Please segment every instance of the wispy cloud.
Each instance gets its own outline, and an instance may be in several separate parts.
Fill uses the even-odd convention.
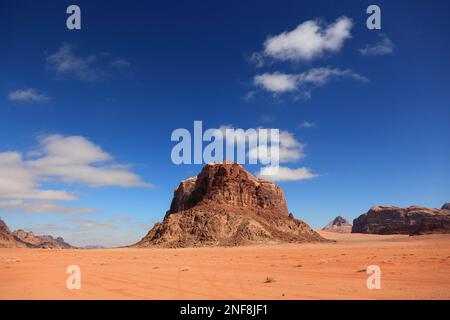
[[[131,64],[128,60],[120,58],[119,58],[112,61],[110,62],[111,66],[117,69],[121,70],[129,67]]]
[[[276,119],[277,118],[273,115],[267,114],[260,116],[260,121],[266,123],[274,122]]]
[[[78,214],[91,213],[96,211],[94,209],[86,208],[75,208],[64,205],[57,204],[53,201],[34,201],[12,200],[7,201],[0,201],[0,211],[4,210],[9,212],[13,212],[15,211],[19,212],[38,213],[45,213],[68,214]]]
[[[99,75],[97,70],[94,69],[93,63],[95,60],[95,56],[92,55],[88,57],[84,58],[80,57],[76,55],[73,49],[69,44],[65,43],[55,53],[51,54],[47,57],[47,65],[59,74],[72,74],[82,80],[92,81],[98,79]]]
[[[247,101],[248,101],[254,98],[254,97],[256,93],[256,92],[252,90],[252,91],[247,92],[244,96],[243,99]]]
[[[17,102],[45,102],[50,100],[50,97],[45,94],[40,92],[35,89],[31,88],[27,88],[29,89],[19,89],[9,93],[8,98],[9,100]]]
[[[341,70],[343,69],[323,67],[321,68],[314,68],[299,74],[288,74],[277,72],[260,74],[255,76],[253,81],[255,85],[271,93],[276,94],[291,92],[301,91],[309,95],[311,90],[316,87],[322,86],[329,82],[331,79],[338,78],[348,78],[359,81],[368,82],[367,78],[349,69]]]
[[[32,224],[26,227],[27,230],[31,230],[36,234],[51,234],[54,236],[61,236],[69,243],[76,246],[99,245],[110,247],[128,245],[137,242],[150,228],[152,224],[142,221],[136,220],[129,216],[126,219],[116,216],[106,219],[88,219],[76,217],[66,219],[60,223],[52,223]]]
[[[304,121],[301,122],[298,127],[302,129],[307,129],[316,127],[316,123],[314,122],[312,122],[304,120]]]
[[[386,55],[391,54],[394,50],[394,45],[392,41],[384,34],[379,34],[380,39],[377,43],[369,45],[367,45],[363,48],[359,49],[359,52],[363,55],[367,56],[372,55],[372,56],[377,55]]]
[[[48,67],[60,75],[72,75],[83,81],[94,81],[103,79],[107,77],[110,71],[114,69],[118,69],[122,70],[130,65],[130,61],[120,58],[116,58],[108,53],[94,53],[84,57],[81,56],[76,53],[73,46],[67,43],[63,43],[57,51],[47,56],[46,62]]]
[[[100,221],[95,219],[73,218],[69,218],[71,219],[67,219],[64,221],[70,222],[74,224],[78,227],[83,227],[83,228],[88,230],[89,229],[97,230],[102,229],[113,229],[117,228],[117,227],[112,220],[113,219],[110,219],[106,221]]]
[[[269,57],[277,60],[288,61],[309,61],[321,57],[326,53],[338,52],[343,46],[345,40],[351,37],[352,20],[344,16],[339,18],[333,23],[328,25],[319,19],[306,21],[298,25],[294,30],[282,32],[282,33],[268,38],[264,43],[264,47],[263,52],[254,53],[250,58],[259,66],[263,66],[265,58]]]

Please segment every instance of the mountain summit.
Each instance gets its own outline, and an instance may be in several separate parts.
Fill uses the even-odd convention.
[[[257,243],[276,243],[326,241],[305,223],[296,219],[288,211],[284,195],[282,189],[272,182],[256,178],[239,164],[229,163],[224,163],[218,164],[207,164],[197,176],[182,181],[174,193],[173,199],[163,221],[155,224],[145,237],[133,246],[142,247],[152,246],[175,247],[212,246],[233,246]]]
[[[326,231],[342,233],[350,233],[352,229],[352,224],[347,221],[346,219],[341,216],[337,216],[334,220],[329,223],[321,230]]]

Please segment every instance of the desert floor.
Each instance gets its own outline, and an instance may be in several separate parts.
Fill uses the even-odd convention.
[[[28,249],[0,249],[0,299],[450,299],[450,235],[402,236],[385,236],[350,234],[344,235],[321,232],[326,238],[335,239],[337,243],[258,246],[231,248],[141,249],[65,250]],[[368,275],[365,270],[368,265],[378,265],[381,269],[381,290],[368,290],[366,283]],[[81,290],[68,290],[66,286],[68,265],[78,265],[81,269]],[[268,277],[273,281],[266,281]]]

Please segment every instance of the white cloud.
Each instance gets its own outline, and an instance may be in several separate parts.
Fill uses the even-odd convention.
[[[376,43],[371,45],[367,45],[363,48],[359,49],[359,52],[363,55],[384,55],[391,54],[394,50],[394,45],[392,41],[384,34],[380,34],[379,37],[380,37],[380,41]]]
[[[76,136],[49,135],[40,137],[38,148],[32,152],[33,158],[23,158],[20,152],[0,152],[0,199],[7,199],[7,202],[2,202],[3,207],[9,206],[13,208],[28,212],[90,213],[91,209],[78,209],[59,205],[54,201],[75,200],[75,195],[64,190],[43,189],[42,184],[48,182],[76,183],[93,187],[111,186],[124,187],[150,187],[151,185],[146,183],[126,166],[114,163],[112,156],[84,137]]]
[[[254,85],[262,87],[268,91],[275,93],[289,92],[297,90],[297,75],[282,74],[284,73],[275,72],[273,73],[266,73],[259,75],[254,76]]]
[[[53,200],[73,200],[76,198],[65,191],[42,189],[39,188],[39,176],[28,167],[26,161],[23,161],[21,153],[16,152],[4,152],[0,154],[0,198],[18,199]]]
[[[283,61],[310,61],[323,56],[329,53],[335,53],[341,50],[345,41],[351,37],[351,30],[353,26],[352,20],[345,16],[336,19],[333,23],[327,24],[323,21],[319,19],[305,21],[292,30],[283,32],[277,35],[268,37],[264,44],[264,49],[260,52],[255,52],[247,58],[256,64],[257,67],[263,67],[267,59]],[[311,69],[297,74],[286,73],[277,71],[271,73],[267,72],[255,75],[253,79],[253,84],[271,93],[275,96],[285,93],[295,93],[295,99],[301,98],[306,99],[311,98],[311,93],[314,88],[324,85],[334,78],[348,78],[360,81],[369,81],[365,77],[349,69],[344,69],[325,67]]]
[[[36,89],[30,88],[26,89],[19,89],[10,93],[7,98],[12,101],[19,102],[42,102],[49,101],[50,97],[43,93],[39,92]]]
[[[280,143],[279,148],[271,146],[264,145],[260,145],[253,149],[249,150],[248,155],[250,159],[255,159],[260,161],[264,163],[269,163],[271,159],[279,159],[279,163],[294,162],[299,160],[304,157],[303,147],[288,148],[284,146]]]
[[[303,121],[299,124],[299,128],[303,128],[307,129],[311,128],[316,127],[316,123],[304,120],[305,121]]]
[[[351,37],[351,29],[353,24],[351,20],[344,16],[337,19],[334,23],[327,25],[319,20],[312,20],[306,21],[297,26],[294,30],[284,32],[278,35],[270,37],[264,42],[264,55],[280,60],[300,61],[301,60],[309,61],[322,56],[327,52],[338,52],[342,47],[345,40]],[[252,58],[258,62],[258,65],[261,65],[261,54],[253,54]]]
[[[314,173],[309,169],[304,167],[293,169],[286,167],[281,166],[275,167],[269,166],[267,167],[263,167],[257,174],[258,177],[274,181],[290,181],[307,180],[315,178],[320,175]]]
[[[318,87],[324,85],[334,78],[349,78],[355,80],[365,82],[369,80],[367,78],[349,69],[341,70],[343,69],[322,67],[320,68],[313,68],[299,74],[286,74],[277,72],[271,73],[265,73],[261,75],[256,75],[254,78],[254,84],[264,89],[269,92],[277,94],[302,90],[300,91],[310,94],[311,87]]]
[[[295,163],[305,157],[304,149],[305,145],[298,141],[293,134],[285,130],[279,131],[279,145],[278,150],[273,144],[272,138],[269,134],[267,143],[257,145],[255,148],[248,151],[248,158],[258,160],[262,163]],[[288,181],[312,179],[320,176],[312,172],[307,168],[292,169],[282,166],[270,166],[264,166],[257,172],[257,176],[263,178],[274,181]],[[235,130],[235,139],[237,144],[243,144],[247,142],[250,145],[252,141],[257,141],[258,138],[257,129],[253,131],[239,131]],[[234,128],[230,125],[223,125],[217,130],[221,131],[223,137],[225,137],[225,130]],[[274,158],[278,158],[278,161],[273,161]],[[233,143],[227,140],[226,143]]]
[[[41,176],[49,177],[69,183],[79,183],[94,187],[108,186],[131,187],[148,187],[150,185],[142,181],[140,177],[128,170],[127,166],[120,165],[112,163],[113,157],[85,138],[80,136],[73,136],[52,135],[41,137],[39,141],[41,150],[45,156],[27,162],[28,167],[34,172]]]
[[[278,148],[272,145],[274,142],[270,133],[267,138],[267,143],[262,144],[258,142],[258,130],[263,128],[257,128],[251,131],[239,130],[234,130],[234,137],[237,144],[240,145],[247,143],[252,146],[253,141],[257,148],[250,149],[247,155],[249,159],[258,160],[265,163],[269,163],[268,159],[271,157],[275,159],[278,158],[280,163],[293,162],[299,160],[305,156],[304,151],[305,146],[296,139],[292,133],[284,130],[279,131],[279,144]],[[226,129],[233,129],[233,126],[229,125],[221,125],[218,130],[222,133],[222,137],[226,137]],[[235,142],[226,140],[226,144],[232,144]]]

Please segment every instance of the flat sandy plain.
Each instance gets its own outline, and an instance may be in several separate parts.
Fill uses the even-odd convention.
[[[0,299],[450,299],[450,235],[429,235],[412,237],[395,235],[386,236],[353,234],[344,235],[320,232],[327,239],[335,239],[336,243],[316,244],[276,245],[224,248],[144,249],[59,250],[39,249],[0,249]],[[78,265],[81,269],[81,290],[68,290],[66,286],[66,268],[70,265]],[[369,290],[366,285],[367,275],[365,270],[368,265],[378,265],[381,269],[381,290]]]

